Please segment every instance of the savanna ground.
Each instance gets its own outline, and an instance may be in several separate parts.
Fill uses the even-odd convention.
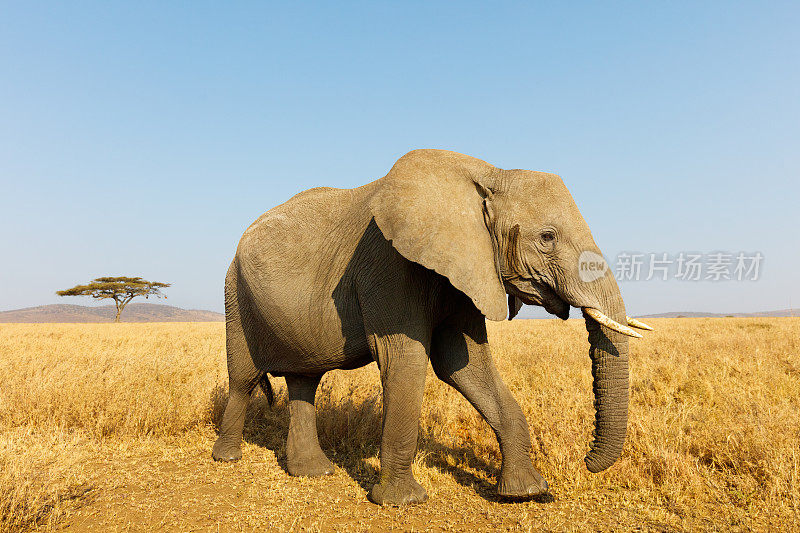
[[[551,497],[524,503],[502,502],[493,495],[500,457],[494,434],[463,398],[429,373],[414,471],[431,496],[427,504],[410,508],[379,508],[366,501],[366,491],[376,477],[380,419],[380,388],[376,367],[328,373],[318,393],[318,422],[322,446],[337,466],[336,474],[322,479],[293,479],[283,471],[288,422],[284,380],[273,377],[278,402],[271,410],[257,390],[247,416],[243,460],[234,464],[214,464],[209,454],[227,396],[223,324],[0,324],[0,530],[29,529],[88,531],[145,530],[471,530],[793,530],[800,521],[800,319],[652,319],[656,331],[631,344],[631,398],[628,439],[622,458],[607,472],[591,475],[582,464],[592,431],[593,411],[586,334],[582,321],[532,320],[489,324],[494,358],[530,422],[534,462],[551,485]]]

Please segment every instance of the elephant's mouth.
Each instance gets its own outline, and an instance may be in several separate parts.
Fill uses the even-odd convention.
[[[561,299],[556,296],[554,300],[546,300],[543,304],[544,309],[548,312],[558,317],[563,320],[567,320],[569,317],[570,305]]]
[[[515,284],[508,284],[506,288],[509,293],[517,297],[525,304],[541,306],[549,313],[554,315],[564,320],[568,319],[570,310],[570,305],[565,301],[551,288],[548,285],[529,280],[524,288],[520,288]]]
[[[571,305],[557,294],[555,290],[545,283],[532,280],[525,280],[524,286],[520,288],[519,283],[509,282],[505,284],[508,293],[520,299],[524,304],[541,306],[548,312],[564,320],[568,319]],[[630,317],[626,317],[627,321],[625,325],[617,323],[595,307],[590,305],[575,306],[581,309],[585,318],[589,318],[615,331],[631,337],[639,338],[642,336],[632,328],[644,330],[653,330],[650,326],[640,321]]]

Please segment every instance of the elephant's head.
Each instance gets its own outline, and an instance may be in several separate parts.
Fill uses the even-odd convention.
[[[626,435],[628,400],[628,336],[641,336],[626,325],[648,327],[627,317],[618,286],[608,269],[595,269],[603,258],[586,223],[561,179],[556,175],[524,170],[501,170],[477,159],[452,152],[436,150],[417,150],[403,156],[380,182],[371,201],[371,209],[379,228],[402,255],[447,277],[453,286],[466,294],[486,317],[497,320],[513,317],[523,303],[543,306],[547,311],[563,319],[568,318],[570,306],[582,309],[589,335],[595,398],[595,439],[585,459],[589,471],[598,472],[613,464],[621,452]]]

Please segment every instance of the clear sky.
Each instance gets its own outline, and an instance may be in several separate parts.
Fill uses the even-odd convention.
[[[23,2],[0,5],[0,310],[54,303],[90,304],[90,299],[58,298],[53,292],[102,275],[133,275],[173,283],[166,304],[221,311],[223,278],[241,233],[257,216],[301,190],[315,186],[354,187],[383,176],[399,156],[414,148],[445,148],[473,155],[501,167],[549,171],[561,174],[611,264],[620,253],[760,252],[763,256],[759,281],[657,281],[625,281],[620,284],[631,315],[678,310],[755,311],[799,306],[800,218],[800,8],[796,2],[725,2],[540,3],[460,2],[269,3],[263,2]]]

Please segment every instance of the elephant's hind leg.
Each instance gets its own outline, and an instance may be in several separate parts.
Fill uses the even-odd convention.
[[[263,375],[254,365],[242,325],[239,307],[235,291],[235,264],[229,271],[226,281],[226,345],[229,380],[229,398],[220,427],[219,435],[213,447],[212,456],[214,460],[230,462],[239,460],[242,456],[241,443],[246,410],[253,390]]]
[[[230,344],[239,344],[231,341],[231,328],[228,328],[229,362],[229,398],[223,415],[218,438],[213,447],[212,454],[213,460],[229,462],[237,461],[242,457],[241,444],[245,415],[251,394],[262,375],[255,367],[249,359],[249,353],[236,350],[231,355]]]
[[[321,376],[285,375],[289,398],[290,421],[286,447],[287,459],[287,471],[294,476],[307,476],[312,477],[333,474],[334,466],[323,452],[319,444],[316,424],[315,395]]]

